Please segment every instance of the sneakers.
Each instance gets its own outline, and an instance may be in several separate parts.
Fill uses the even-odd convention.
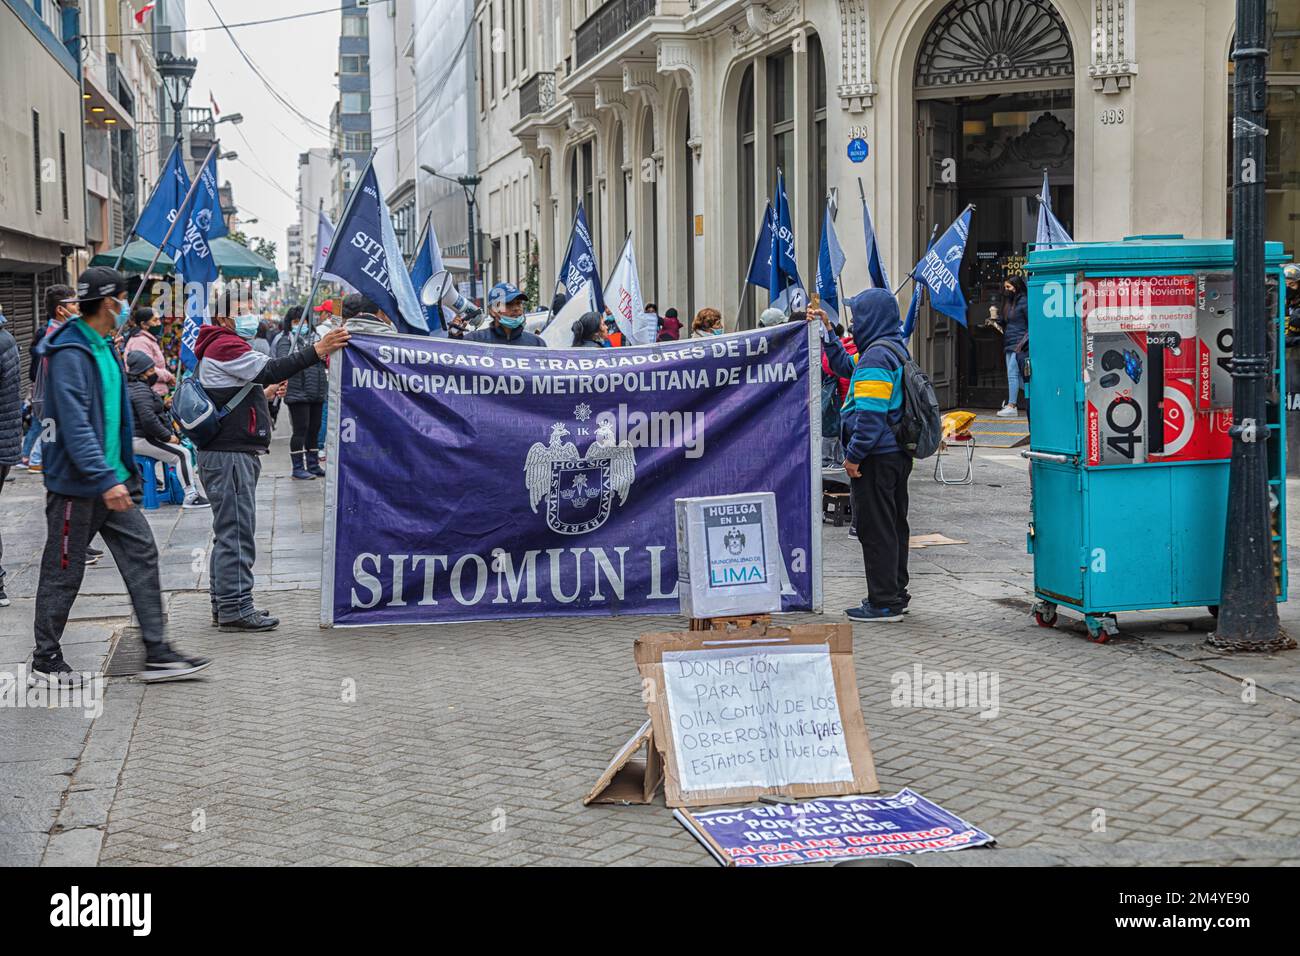
[[[4,589],[3,585],[0,585],[0,607],[6,607],[10,606],[11,602]]]
[[[43,473],[43,466],[39,464],[28,464],[28,471],[32,473]]]
[[[873,605],[862,605],[854,608],[847,609],[845,613],[853,622],[900,622],[903,617],[903,611],[877,607]]]
[[[263,612],[260,616],[246,616],[230,622],[218,622],[218,629],[223,632],[260,632],[273,630],[279,626],[279,620]]]
[[[221,622],[215,609],[213,609],[211,617],[211,625],[214,627],[219,627]],[[269,612],[263,609],[255,609],[254,616],[259,617],[264,617],[269,616]]]
[[[206,668],[213,662],[209,659],[199,656],[192,657],[181,654],[164,642],[157,650],[151,650],[146,660],[145,669],[136,675],[136,679],[145,682],[160,682],[187,679]]]
[[[1019,411],[1017,405],[1008,404],[1004,404],[1002,408],[995,415],[1000,418],[1015,418],[1019,416]]]
[[[84,683],[81,674],[74,672],[64,660],[60,659],[48,664],[33,664],[29,673],[27,682],[29,687],[44,687],[48,689],[78,687]]]
[[[183,509],[206,509],[211,507],[210,503],[204,496],[196,494],[186,496],[182,506]]]
[[[86,552],[85,563],[87,567],[95,565],[100,561],[103,552],[97,550],[89,547]]]

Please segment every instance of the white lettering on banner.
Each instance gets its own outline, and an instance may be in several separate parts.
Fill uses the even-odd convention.
[[[359,230],[351,237],[350,244],[361,251],[369,259],[363,267],[363,273],[377,281],[389,293],[393,292],[387,268],[381,261],[386,256],[382,243],[369,237],[365,232]]]
[[[648,600],[677,601],[676,575],[667,575],[663,566],[665,547],[657,545],[635,550],[627,546],[536,549],[516,555],[497,547],[486,557],[476,554],[382,554],[367,551],[356,554],[351,563],[350,607],[364,610],[378,607],[435,606],[440,602],[433,596],[439,588],[460,606],[534,604],[547,599],[567,605],[582,599],[593,603],[625,602],[630,564],[648,561]],[[538,566],[542,561],[548,573],[544,588],[539,578]]]
[[[736,788],[784,786],[793,783],[852,781],[853,775],[837,699],[829,649],[825,644],[754,648],[716,648],[688,651],[666,651],[663,655],[664,682],[682,790],[692,792]]]

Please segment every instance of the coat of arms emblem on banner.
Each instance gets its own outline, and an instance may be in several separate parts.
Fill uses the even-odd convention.
[[[563,422],[551,425],[550,444],[534,443],[529,450],[524,467],[526,484],[533,513],[545,499],[547,524],[555,532],[568,535],[586,534],[599,528],[608,520],[616,494],[620,505],[625,502],[635,477],[635,450],[627,443],[616,443],[612,426],[603,422],[597,429],[597,438],[588,448],[585,456],[580,456],[575,444],[564,440],[570,434]]]

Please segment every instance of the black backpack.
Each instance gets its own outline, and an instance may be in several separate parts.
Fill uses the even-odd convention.
[[[902,450],[914,459],[926,459],[938,451],[942,438],[942,423],[938,400],[931,381],[911,357],[902,345],[892,340],[883,339],[873,342],[868,348],[879,345],[888,349],[901,363],[903,396],[901,421],[891,427]]]

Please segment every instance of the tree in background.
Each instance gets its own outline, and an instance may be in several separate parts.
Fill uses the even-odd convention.
[[[540,294],[540,265],[539,246],[536,240],[534,240],[528,253],[524,291],[529,309],[537,308]]]

